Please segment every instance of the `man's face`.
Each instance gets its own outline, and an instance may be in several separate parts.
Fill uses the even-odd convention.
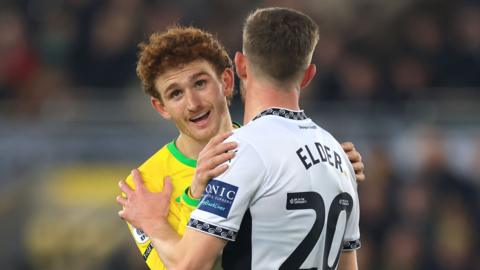
[[[160,92],[161,100],[156,107],[157,111],[166,119],[171,119],[176,125],[180,133],[198,141],[207,141],[219,132],[222,124],[226,124],[231,125],[231,123],[224,123],[228,118],[228,108],[226,96],[231,94],[233,87],[233,76],[231,70],[225,70],[219,77],[216,73],[213,67],[206,60],[198,60],[183,66],[169,70],[157,78],[155,83],[156,89]]]

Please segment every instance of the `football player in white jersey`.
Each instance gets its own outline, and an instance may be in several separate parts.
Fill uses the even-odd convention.
[[[158,252],[169,269],[210,269],[218,255],[228,242],[233,242],[224,250],[224,269],[338,269],[357,269],[356,250],[359,246],[359,205],[353,168],[339,143],[327,132],[314,123],[299,107],[299,95],[302,88],[306,87],[315,75],[315,66],[310,63],[314,48],[318,39],[318,26],[307,16],[294,10],[283,8],[256,9],[246,20],[243,35],[243,53],[236,53],[235,63],[242,86],[242,93],[245,103],[244,127],[237,130],[227,141],[235,141],[238,145],[236,156],[225,164],[230,167],[222,174],[216,177],[213,164],[219,164],[218,141],[213,140],[201,153],[197,165],[197,172],[191,188],[191,195],[199,198],[204,191],[199,207],[192,213],[190,223],[183,237],[179,237],[166,221],[166,211],[160,211],[160,219],[149,224],[134,224],[138,227],[146,226]],[[168,209],[169,191],[167,187],[160,195],[159,209]]]

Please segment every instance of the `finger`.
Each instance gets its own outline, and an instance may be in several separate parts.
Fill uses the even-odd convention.
[[[218,166],[230,160],[235,157],[236,153],[234,152],[225,152],[212,158],[207,162],[206,167],[205,169],[209,170],[213,169]]]
[[[171,181],[171,177],[170,176],[166,176],[164,179],[164,186],[162,192],[163,193],[170,198],[173,190],[173,186]]]
[[[120,195],[116,197],[116,199],[117,203],[123,206],[124,207],[125,207],[128,201],[127,199]]]
[[[217,144],[222,142],[233,134],[233,132],[229,131],[230,132],[226,132],[218,135],[213,138],[212,140],[214,144]]]
[[[347,152],[352,151],[354,148],[354,144],[351,142],[348,141],[341,144],[341,145],[344,151]]]
[[[361,182],[365,181],[365,177],[366,178],[364,174],[362,173],[360,174],[356,174],[356,178],[357,182]]]
[[[236,142],[226,142],[228,143],[223,143],[215,146],[210,149],[204,149],[207,151],[200,153],[197,164],[201,164],[206,160],[208,161],[217,156],[220,155],[224,154],[226,152],[234,152],[233,150],[238,147],[238,143]]]
[[[207,173],[207,175],[209,179],[213,179],[213,178],[217,177],[226,171],[228,168],[229,167],[228,164],[223,164],[211,170]]]
[[[214,137],[209,141],[205,147],[207,149],[218,144],[222,142],[234,133],[232,132],[229,132],[225,133],[219,134]]]
[[[227,143],[222,143],[214,147],[212,153],[213,155],[217,155],[223,153],[234,150],[235,149],[238,147],[238,143],[236,142],[225,142]]]
[[[362,158],[359,152],[355,151],[355,150],[348,152],[347,155],[351,163],[360,162],[361,162]]]
[[[119,188],[126,194],[127,198],[130,197],[131,197],[132,193],[133,193],[133,189],[132,189],[126,184],[124,180],[121,180],[119,183]]]
[[[123,209],[119,211],[118,210],[118,215],[121,219],[125,220],[125,210]]]
[[[143,190],[144,188],[144,182],[140,172],[138,169],[135,169],[131,171],[133,178],[133,180],[135,184],[135,188],[138,190]]]
[[[355,162],[357,163],[353,163],[352,165],[355,172],[362,171],[364,170],[364,164],[361,162]]]

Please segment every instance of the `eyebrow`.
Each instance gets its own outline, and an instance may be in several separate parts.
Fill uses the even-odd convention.
[[[196,79],[201,76],[204,75],[210,76],[207,72],[203,71],[199,71],[201,72],[195,73],[196,74],[192,75],[190,81],[191,79],[191,81]]]
[[[197,79],[199,77],[205,75],[210,76],[210,74],[204,71],[200,71],[192,75],[189,79],[189,81],[193,81]],[[165,91],[166,93],[170,90],[176,88],[180,87],[179,86],[177,83],[173,83],[167,87]]]
[[[165,89],[165,93],[168,93],[169,90],[176,88],[178,88],[178,84],[176,83],[174,83],[170,85]]]

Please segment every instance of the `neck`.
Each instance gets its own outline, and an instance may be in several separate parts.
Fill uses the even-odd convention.
[[[291,110],[300,110],[299,103],[299,94],[300,88],[293,85],[280,89],[280,88],[269,83],[256,81],[253,81],[246,85],[244,122],[245,124],[252,120],[257,115],[266,109],[274,107],[283,108]]]
[[[195,139],[188,135],[181,132],[176,141],[176,145],[179,151],[189,158],[197,160],[198,156],[202,149],[207,145],[211,138],[203,140],[199,140]],[[212,136],[229,132],[233,130],[231,118],[228,112],[228,108],[225,104],[225,109],[227,113],[221,118],[222,120],[219,129],[217,133]]]
[[[198,159],[198,156],[201,150],[205,147],[208,142],[209,141],[199,141],[192,138],[191,137],[184,134],[180,134],[176,141],[176,145],[179,151],[187,157],[193,159]]]

